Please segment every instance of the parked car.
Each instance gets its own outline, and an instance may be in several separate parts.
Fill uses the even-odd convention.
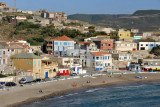
[[[42,79],[38,78],[33,81],[34,82],[41,82],[41,80]]]
[[[72,73],[71,76],[77,76],[77,74],[76,73]]]
[[[14,86],[18,85],[17,84],[13,82],[8,82],[4,85],[6,86],[10,86],[8,87]]]
[[[43,79],[43,81],[51,81],[51,80],[48,76],[48,78]]]
[[[19,83],[22,84],[33,82],[33,77],[31,76],[29,77],[25,77],[20,80]]]
[[[0,85],[0,89],[3,89],[3,87],[4,86]]]
[[[136,76],[136,78],[143,79],[144,79],[148,77],[142,76]]]

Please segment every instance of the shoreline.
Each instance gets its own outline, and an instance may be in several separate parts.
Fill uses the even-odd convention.
[[[54,98],[52,97],[63,95],[69,92],[80,90],[86,89],[90,89],[99,87],[103,87],[115,85],[128,84],[136,83],[147,82],[159,82],[160,80],[160,73],[156,73],[158,74],[140,74],[142,75],[146,75],[151,78],[143,79],[135,78],[135,75],[138,75],[136,74],[126,74],[121,77],[118,77],[120,76],[115,74],[114,77],[108,77],[108,75],[105,75],[97,77],[97,79],[89,78],[90,77],[76,79],[76,80],[70,80],[58,81],[56,82],[60,82],[62,84],[66,84],[66,82],[70,82],[69,83],[72,81],[73,84],[73,81],[76,81],[78,85],[76,86],[78,87],[74,87],[70,86],[65,89],[65,87],[63,90],[63,88],[58,91],[57,90],[55,91],[51,89],[51,92],[49,93],[45,93],[48,92],[44,89],[43,88],[45,95],[43,95],[37,96],[33,97],[35,93],[31,96],[27,96],[28,98],[22,101],[21,100],[11,104],[5,105],[3,106],[11,107],[15,107],[20,106],[26,104],[33,103],[31,102],[43,101],[50,98]],[[96,80],[94,81],[99,83],[96,84],[94,83],[92,84],[87,84],[87,83],[83,86],[82,87],[82,83],[87,80],[90,79],[92,83],[93,82],[95,82],[92,80]],[[105,79],[106,79],[106,83],[102,83],[102,81]],[[55,83],[53,82],[49,82],[51,83],[46,83],[46,85],[49,84]],[[31,87],[31,89],[32,89],[34,90],[35,89]],[[22,92],[26,92],[24,91],[22,90]],[[42,85],[44,84],[39,84]],[[101,82],[99,82],[100,80]],[[50,88],[49,86],[48,88]]]
[[[91,86],[85,87],[77,88],[66,90],[65,90],[62,92],[55,92],[51,94],[37,98],[33,98],[19,103],[16,103],[12,105],[6,106],[9,107],[17,107],[23,105],[32,103],[40,101],[42,101],[58,96],[63,95],[70,92],[75,91],[86,89],[89,89],[101,87],[111,86],[118,85],[128,84],[137,83],[141,83],[148,82],[146,83],[153,82],[160,82],[160,78],[159,80],[155,80],[145,81],[136,81],[130,82],[116,83],[102,84],[104,85]]]

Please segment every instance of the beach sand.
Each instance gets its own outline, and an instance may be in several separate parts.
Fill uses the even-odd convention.
[[[0,107],[14,107],[24,104],[30,103],[36,101],[44,100],[51,97],[59,95],[64,94],[67,92],[69,92],[75,90],[86,89],[91,88],[104,86],[118,84],[122,84],[140,82],[159,81],[160,81],[160,73],[138,73],[134,74],[125,74],[119,75],[121,74],[115,74],[110,76],[109,74],[105,75],[101,75],[94,77],[86,77],[74,79],[65,80],[61,80],[49,82],[39,83],[41,84],[36,83],[33,85],[25,85],[22,87],[17,87],[11,88],[7,91],[8,90],[2,91],[0,91]],[[148,77],[145,79],[136,78],[137,75]],[[87,81],[90,81],[90,83],[87,83]],[[75,88],[74,85],[74,84],[76,84]]]

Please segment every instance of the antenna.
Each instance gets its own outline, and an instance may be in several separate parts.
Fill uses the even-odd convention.
[[[16,9],[16,0],[14,0],[14,3]]]

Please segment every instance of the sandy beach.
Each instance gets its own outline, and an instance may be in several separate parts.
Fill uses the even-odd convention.
[[[66,80],[50,81],[52,82],[35,83],[32,85],[25,85],[22,87],[18,86],[18,87],[11,88],[8,90],[2,91],[1,89],[0,94],[0,106],[3,107],[14,107],[24,104],[30,103],[36,101],[44,100],[51,97],[59,95],[64,94],[71,91],[76,90],[91,88],[104,86],[118,84],[122,84],[140,82],[145,82],[156,81],[160,81],[160,73],[137,73],[133,74],[125,74],[119,75],[121,74],[108,75],[110,74],[104,75],[99,75],[91,77],[86,77],[71,79]],[[139,75],[147,77],[147,78],[144,79],[136,78],[137,75]],[[74,87],[74,85],[75,84],[78,86]],[[90,81],[90,83],[87,83],[87,81]],[[41,90],[42,90],[42,92],[38,92]]]

